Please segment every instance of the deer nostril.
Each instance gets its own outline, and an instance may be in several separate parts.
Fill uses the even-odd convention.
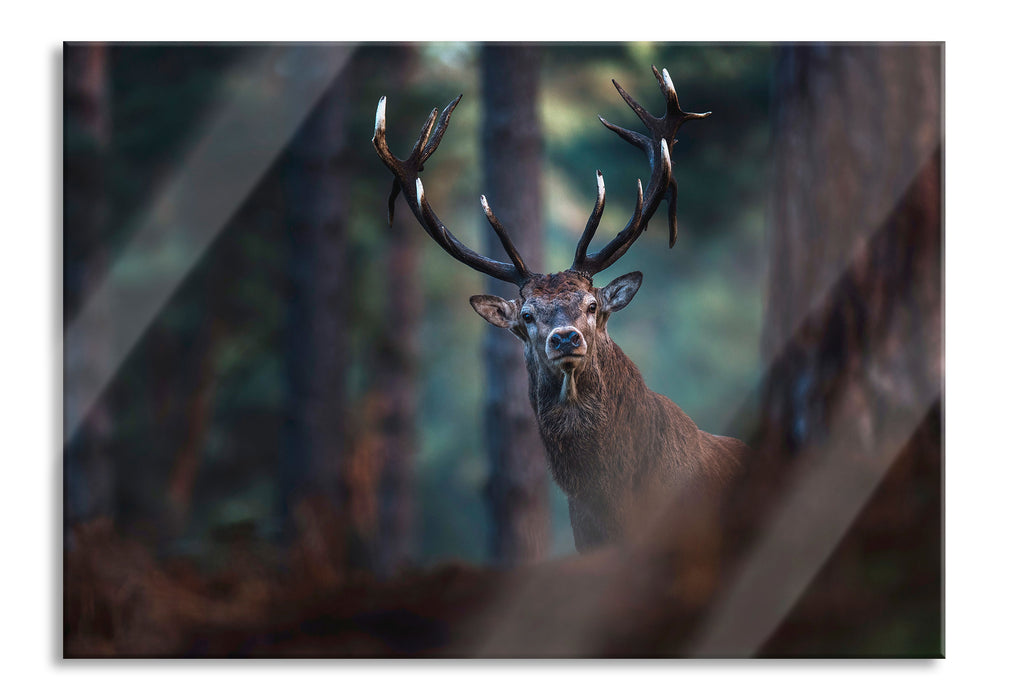
[[[559,350],[565,347],[578,347],[582,341],[581,337],[577,330],[572,330],[568,331],[559,331],[554,333],[550,336],[549,341],[552,347]]]

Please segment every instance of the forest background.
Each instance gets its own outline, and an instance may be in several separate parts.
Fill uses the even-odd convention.
[[[479,656],[770,655],[938,656],[943,651],[942,468],[944,359],[942,264],[942,46],[929,44],[650,45],[69,45],[65,53],[64,190],[64,632],[71,655],[475,655]],[[755,450],[743,477],[724,493],[715,523],[688,501],[660,509],[642,546],[573,559],[562,497],[550,485],[525,396],[526,377],[517,343],[474,319],[464,300],[484,282],[430,246],[407,216],[384,225],[385,189],[367,140],[378,95],[404,96],[387,114],[392,147],[403,154],[412,140],[403,112],[425,114],[447,81],[476,93],[478,110],[459,112],[426,177],[428,195],[456,231],[479,229],[476,193],[485,191],[533,269],[564,269],[594,193],[592,170],[606,171],[613,229],[627,216],[630,201],[611,194],[636,178],[625,144],[580,118],[586,102],[601,100],[612,72],[648,106],[649,63],[674,71],[684,106],[723,115],[709,142],[693,138],[716,117],[691,125],[673,150],[679,187],[680,244],[671,253],[663,230],[622,260],[658,282],[609,328],[654,388],[676,399],[705,430],[742,436]]]
[[[429,109],[465,94],[425,179],[431,200],[452,229],[475,249],[484,250],[487,225],[478,206],[486,169],[514,169],[515,162],[481,163],[480,125],[486,105],[479,69],[479,44],[436,44],[351,46],[334,82],[281,153],[189,270],[185,234],[143,254],[122,255],[153,209],[152,193],[174,178],[207,129],[217,106],[236,96],[255,108],[273,109],[299,75],[319,70],[317,51],[286,51],[268,80],[239,82],[262,47],[113,45],[80,59],[67,47],[68,81],[76,61],[94,61],[96,104],[68,93],[66,105],[65,322],[79,314],[84,293],[112,260],[108,282],[122,298],[135,299],[182,278],[103,392],[89,425],[105,424],[80,458],[106,462],[88,467],[92,485],[76,488],[72,442],[67,474],[68,519],[112,514],[118,526],[167,552],[186,554],[213,568],[224,550],[214,544],[238,535],[271,542],[289,526],[291,496],[314,478],[315,460],[327,458],[355,521],[346,523],[355,566],[375,567],[382,546],[407,547],[403,559],[421,565],[454,558],[483,563],[494,560],[482,405],[484,394],[483,344],[519,345],[506,333],[486,327],[466,302],[486,282],[433,245],[400,202],[396,228],[387,226],[385,202],[391,179],[369,144],[378,97],[389,95],[390,144],[404,156]],[[653,110],[660,104],[650,65],[668,68],[687,108],[715,115],[683,130],[676,148],[681,236],[675,250],[667,248],[664,219],[629,252],[613,275],[640,269],[646,277],[644,292],[614,323],[613,333],[654,390],[672,397],[707,431],[743,433],[749,419],[741,409],[760,379],[760,334],[766,251],[763,242],[769,159],[769,45],[665,45],[639,44],[542,45],[535,108],[541,123],[543,230],[523,234],[546,270],[565,269],[595,196],[594,170],[604,171],[610,196],[603,226],[616,231],[631,212],[635,179],[647,175],[645,158],[599,125],[596,114],[633,126],[634,118],[610,84],[614,77]],[[549,554],[573,552],[565,499],[551,484]],[[409,518],[409,543],[381,540],[385,520]],[[249,148],[246,133],[229,133],[219,152]],[[389,469],[398,469],[409,482],[382,481]],[[415,357],[396,355],[400,341]]]

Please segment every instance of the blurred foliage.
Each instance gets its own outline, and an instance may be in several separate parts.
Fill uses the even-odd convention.
[[[629,253],[598,284],[632,270],[642,270],[646,282],[635,300],[609,327],[614,338],[641,369],[651,389],[671,397],[706,431],[745,430],[744,399],[756,386],[760,375],[759,340],[762,310],[764,209],[767,178],[770,48],[764,45],[553,44],[544,51],[541,105],[547,156],[543,165],[547,222],[545,258],[552,269],[566,269],[595,196],[594,169],[605,172],[609,205],[598,238],[621,227],[633,207],[634,182],[649,172],[644,157],[597,123],[596,114],[631,128],[637,122],[609,82],[613,77],[653,112],[662,106],[649,65],[668,68],[686,110],[714,112],[708,120],[686,125],[673,152],[679,186],[679,242],[669,251],[663,213]],[[240,525],[266,538],[277,531],[275,493],[284,411],[284,307],[287,291],[282,187],[274,168],[241,206],[130,355],[105,396],[114,408],[119,520],[131,530],[173,550],[211,557],[214,538]],[[385,45],[361,45],[347,69],[354,71],[349,158],[357,173],[350,202],[351,307],[349,403],[358,406],[376,378],[369,356],[382,321],[388,175],[370,146],[376,102],[388,94],[389,141],[395,153],[406,154],[430,108],[465,93],[445,139],[425,172],[429,197],[460,239],[479,250],[480,231],[479,92],[473,44],[418,44],[411,65],[391,65]],[[481,341],[485,327],[467,303],[485,284],[477,273],[456,263],[426,238],[421,248],[424,293],[421,326],[419,453],[417,471],[418,564],[447,559],[486,561],[485,465],[481,447]],[[111,49],[111,121],[108,251],[114,258],[159,189],[193,144],[230,74],[254,49],[240,45],[118,45]],[[212,402],[190,506],[174,533],[163,531],[166,486],[187,432],[195,389],[208,378],[213,383]],[[152,256],[114,281],[125,294],[140,289],[159,272],[159,260]],[[554,488],[555,553],[573,551],[565,500]],[[401,199],[396,214],[410,217]],[[500,342],[516,342],[503,330]]]

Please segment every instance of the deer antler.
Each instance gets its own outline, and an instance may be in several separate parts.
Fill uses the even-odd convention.
[[[435,125],[438,109],[434,108],[422,127],[420,136],[409,156],[404,160],[397,159],[391,152],[386,142],[386,96],[380,99],[376,114],[375,132],[372,141],[380,157],[395,177],[388,203],[390,226],[393,220],[395,200],[402,189],[408,205],[423,228],[446,252],[469,267],[503,281],[510,282],[520,286],[532,276],[519,255],[506,231],[490,209],[485,197],[480,197],[484,212],[512,262],[503,263],[478,254],[460,242],[441,222],[427,200],[419,175],[424,163],[435,151],[444,135],[451,115],[463,95],[460,95],[447,106]]]
[[[576,249],[572,270],[592,275],[610,266],[622,256],[643,232],[663,199],[669,199],[670,248],[674,245],[677,237],[676,214],[676,182],[672,175],[672,167],[669,151],[676,142],[675,135],[684,122],[709,116],[711,112],[701,113],[684,112],[680,107],[677,94],[667,71],[651,67],[666,100],[666,112],[661,118],[653,116],[639,104],[613,79],[613,84],[625,101],[638,116],[648,131],[647,135],[614,125],[600,116],[601,122],[628,142],[644,151],[648,157],[652,170],[644,195],[638,179],[638,198],[634,213],[625,227],[598,253],[589,256],[586,251],[600,222],[605,200],[605,188],[601,172],[597,171],[597,200]]]

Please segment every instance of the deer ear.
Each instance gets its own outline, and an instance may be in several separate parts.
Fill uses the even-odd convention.
[[[475,311],[487,321],[493,325],[507,329],[512,329],[518,319],[518,307],[516,303],[493,295],[475,295],[470,298],[470,302]]]
[[[610,313],[621,310],[629,304],[637,292],[643,280],[642,272],[631,272],[615,279],[600,291],[600,295],[604,312]]]

